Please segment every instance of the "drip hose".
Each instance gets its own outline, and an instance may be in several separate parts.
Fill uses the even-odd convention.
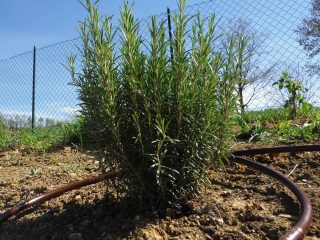
[[[299,218],[298,222],[283,236],[279,239],[284,240],[298,240],[303,239],[307,232],[310,226],[312,217],[312,208],[309,199],[306,195],[300,188],[299,186],[282,174],[260,163],[255,162],[238,156],[234,156],[233,158],[230,158],[232,161],[249,167],[259,171],[268,175],[276,179],[282,183],[291,190],[298,199],[302,209],[302,213]]]
[[[95,184],[107,179],[113,178],[117,176],[118,175],[114,172],[108,172],[110,173],[106,173],[106,175],[102,176],[96,176],[83,180],[55,189],[37,197],[25,202],[23,202],[0,214],[0,224],[11,217],[32,206],[39,205],[53,198],[55,198],[67,192],[89,185]]]
[[[287,152],[320,151],[320,144],[315,144],[313,145],[287,146],[269,147],[239,150],[233,151],[229,160],[246,166],[255,169],[276,179],[282,183],[291,190],[298,199],[302,209],[302,212],[298,221],[285,235],[280,238],[282,240],[300,240],[304,238],[310,226],[312,217],[312,208],[309,199],[299,186],[282,174],[262,164],[242,157],[243,156],[249,156],[261,154],[267,154]],[[69,191],[100,182],[107,179],[111,179],[117,177],[118,173],[114,172],[110,172],[102,176],[97,176],[73,183],[69,185],[55,189],[28,201],[22,203],[15,206],[0,214],[0,224],[11,217],[30,207],[44,203],[46,201],[59,196]]]
[[[238,156],[249,156],[263,154],[281,153],[286,152],[305,152],[320,151],[320,144],[314,144],[312,145],[294,145],[284,146],[268,147],[258,148],[239,150],[233,151],[233,153],[231,154]]]
[[[310,226],[312,218],[312,209],[310,201],[306,194],[302,190],[301,188],[287,177],[276,171],[260,163],[240,157],[241,156],[251,156],[261,154],[270,154],[288,152],[305,152],[320,151],[320,144],[313,144],[309,145],[298,145],[270,147],[266,147],[250,149],[239,150],[233,151],[232,155],[229,159],[240,164],[253,168],[272,177],[276,179],[282,183],[291,190],[298,199],[302,209],[302,211],[298,221],[293,227],[280,238],[282,240],[299,240],[303,239],[306,234]]]

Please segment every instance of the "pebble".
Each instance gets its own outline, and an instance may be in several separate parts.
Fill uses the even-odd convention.
[[[280,214],[277,216],[284,218],[286,218],[290,220],[297,220],[298,218],[294,216],[287,214]]]
[[[73,224],[69,224],[68,226],[67,224],[67,227],[72,234],[74,230]]]
[[[171,233],[172,232],[174,231],[174,227],[171,223],[168,227],[168,229]]]
[[[72,240],[83,240],[82,234],[80,233],[72,233],[69,235],[69,239]]]
[[[272,216],[267,216],[266,219],[268,222],[274,222],[276,218],[275,216],[271,215]]]
[[[199,221],[199,220],[196,219],[195,222],[197,226],[201,226],[201,225]]]
[[[138,215],[136,215],[134,219],[136,221],[140,221],[140,216]]]
[[[206,234],[205,235],[206,240],[213,240],[213,239],[210,235]]]
[[[76,195],[74,199],[77,201],[81,201],[82,199],[81,195]]]
[[[103,240],[112,240],[115,238],[111,235],[105,235],[103,238]]]
[[[166,211],[166,216],[172,217],[174,215],[175,211],[173,208],[167,208]]]
[[[279,234],[280,236],[279,229],[275,228],[270,228],[267,233],[269,238],[274,239],[279,239]]]
[[[248,234],[252,232],[251,229],[248,228],[248,226],[244,225],[241,229],[243,232]]]
[[[81,223],[83,227],[84,226],[85,227],[89,226],[91,222],[89,222],[91,221],[87,219]]]
[[[75,173],[69,173],[70,176],[74,178],[78,177],[77,176],[77,174]]]
[[[228,191],[223,191],[221,194],[222,197],[227,197],[231,195],[232,194]]]
[[[223,218],[218,218],[217,220],[220,225],[223,225],[224,223],[224,222]]]

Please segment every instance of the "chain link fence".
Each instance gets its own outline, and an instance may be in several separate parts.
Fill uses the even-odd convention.
[[[247,52],[248,60],[244,66],[243,75],[245,81],[241,89],[242,101],[243,108],[248,111],[255,110],[260,110],[279,107],[283,105],[288,96],[279,91],[273,83],[278,80],[282,72],[286,71],[295,79],[301,82],[303,86],[310,90],[304,95],[308,102],[314,105],[318,105],[320,101],[320,82],[315,75],[311,76],[306,67],[310,60],[298,42],[297,29],[308,15],[311,4],[311,0],[268,0],[264,1],[250,0],[214,0],[186,7],[186,12],[191,15],[200,13],[202,17],[208,17],[215,13],[217,21],[217,34],[222,35],[217,42],[217,49],[223,43],[226,33],[242,34],[249,37]],[[77,89],[70,84],[71,78],[68,70],[63,66],[67,64],[67,57],[72,53],[77,54],[77,46],[82,46],[79,37],[71,40],[58,43],[45,47],[36,50],[36,58],[33,59],[34,51],[28,52],[0,61],[0,117],[8,127],[31,127],[33,117],[37,126],[47,127],[59,122],[73,119],[78,110]],[[149,18],[141,20],[141,34],[147,41],[149,36],[148,29]],[[165,10],[163,14],[158,15],[158,19],[168,20],[168,14]],[[33,93],[33,77],[35,77],[35,91]],[[171,9],[170,18],[175,14],[175,10]],[[169,26],[167,25],[167,36],[169,39]],[[35,76],[33,75],[34,59],[35,61]],[[34,102],[34,116],[32,112],[32,106]],[[191,47],[191,42],[187,45]]]

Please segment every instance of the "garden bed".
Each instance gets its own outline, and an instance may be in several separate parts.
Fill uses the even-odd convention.
[[[40,206],[28,214],[21,214],[0,225],[0,239],[132,239],[277,239],[293,226],[299,215],[299,205],[292,193],[279,183],[269,177],[255,171],[233,164],[228,168],[211,174],[213,185],[204,190],[202,195],[191,199],[185,204],[163,210],[158,212],[147,209],[137,208],[127,199],[119,199],[102,183],[86,187],[67,193]],[[60,186],[97,174],[98,163],[95,158],[86,153],[77,152],[70,148],[44,154],[27,154],[22,151],[6,152],[0,153],[0,209],[4,210],[23,201]],[[287,175],[291,172],[290,178],[298,184],[310,197],[313,208],[313,220],[308,235],[305,239],[320,239],[320,153],[301,153],[293,155],[288,154],[256,156],[255,159]]]

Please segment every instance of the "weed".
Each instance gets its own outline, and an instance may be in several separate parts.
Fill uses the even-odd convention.
[[[249,124],[240,116],[238,116],[238,124],[240,127],[240,132],[237,136],[237,139],[242,140],[244,140],[250,142],[254,141],[255,142],[261,140],[261,136],[266,132],[267,132],[267,128],[262,125],[261,122],[262,121],[257,121],[257,120],[252,123],[249,123]]]
[[[37,176],[39,172],[38,169],[34,168],[31,168],[31,176],[35,177],[36,176]]]
[[[77,164],[70,164],[72,165],[63,166],[61,172],[64,173],[75,173],[79,171],[80,166]]]
[[[313,128],[312,124],[305,123],[301,125],[297,124],[290,120],[290,121],[280,123],[277,130],[277,134],[280,136],[280,140],[284,142],[289,142],[297,140],[302,141],[311,141],[313,138]]]
[[[44,152],[50,149],[61,145],[73,143],[81,143],[81,121],[76,121],[72,123],[61,123],[56,125],[49,128],[37,127],[33,132],[29,129],[14,129],[0,128],[0,149],[6,150],[13,149],[23,149],[28,152],[33,151],[40,152]]]
[[[300,82],[296,80],[292,79],[292,78],[287,72],[283,72],[279,80],[272,85],[278,85],[278,86],[281,91],[284,87],[285,88],[289,94],[289,98],[285,102],[284,107],[289,110],[289,118],[291,119],[295,119],[297,115],[297,110],[299,106],[302,106],[302,111],[307,112],[311,110],[312,106],[312,105],[306,102],[303,96],[303,93],[308,91],[308,89],[304,88]]]

